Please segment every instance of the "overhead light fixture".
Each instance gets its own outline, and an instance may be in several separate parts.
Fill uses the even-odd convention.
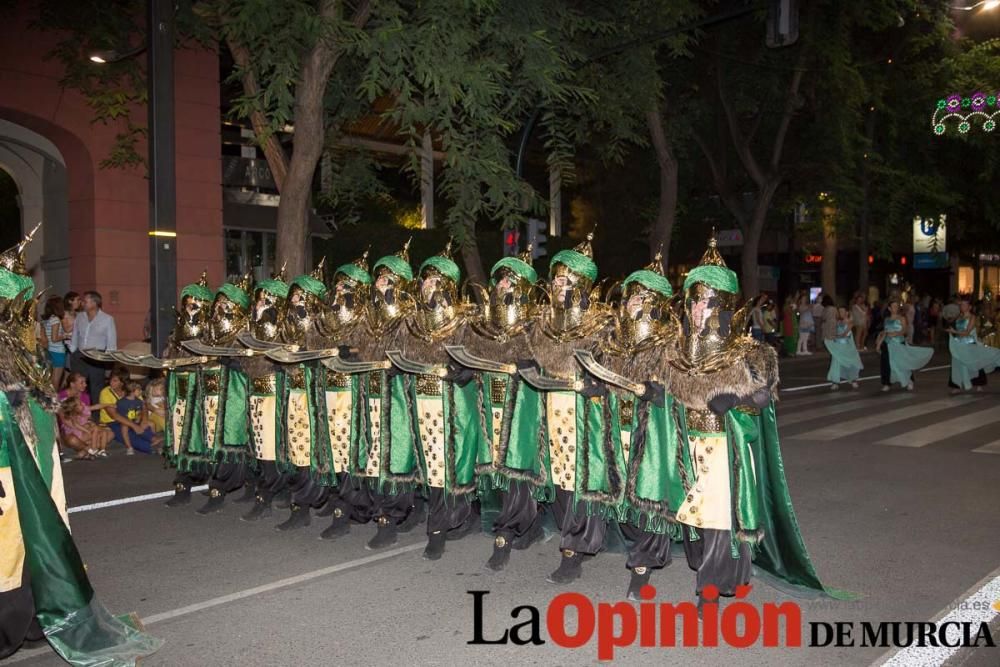
[[[980,1],[968,6],[951,6],[951,9],[962,11],[971,11],[981,7],[983,11],[989,11],[1000,7],[1000,0],[982,0]]]
[[[127,50],[123,52],[113,49],[92,52],[88,57],[91,62],[98,64],[106,64],[118,62],[142,53],[147,49],[146,44],[143,43],[138,46]]]

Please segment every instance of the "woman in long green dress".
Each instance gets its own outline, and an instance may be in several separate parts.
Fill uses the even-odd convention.
[[[831,390],[838,390],[842,381],[849,381],[852,388],[858,388],[858,378],[863,366],[852,336],[850,316],[845,308],[838,308],[837,313],[837,319],[834,338],[824,340],[824,344],[831,355],[831,360],[827,378],[831,385]]]
[[[876,349],[881,354],[881,370],[882,392],[888,392],[892,383],[897,383],[909,391],[913,391],[912,373],[928,364],[933,354],[933,348],[912,346],[906,343],[907,319],[900,312],[900,302],[894,299],[889,302],[889,316],[885,319],[883,330],[876,343]]]
[[[971,311],[971,305],[968,300],[961,300],[960,305],[960,314],[952,327],[946,330],[950,334],[949,349],[951,356],[951,384],[954,392],[971,389],[974,385],[977,391],[982,391],[982,387],[985,383],[985,375],[1000,367],[1000,349],[987,346],[980,343],[977,336],[977,317]]]

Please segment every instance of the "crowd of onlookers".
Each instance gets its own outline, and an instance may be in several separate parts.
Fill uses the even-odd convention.
[[[103,311],[101,294],[91,291],[83,294],[69,292],[64,297],[52,296],[45,301],[37,331],[38,341],[52,367],[52,378],[60,403],[58,414],[60,440],[66,460],[106,457],[109,445],[116,441],[123,446],[127,455],[158,452],[162,446],[166,411],[166,380],[159,378],[143,383],[141,375],[133,377],[127,368],[117,366],[112,368],[85,355],[84,350],[113,350],[118,348],[114,318]]]
[[[954,295],[946,301],[927,294],[920,295],[910,290],[904,299],[894,295],[888,299],[869,302],[863,293],[857,291],[846,305],[838,306],[830,295],[820,292],[813,298],[804,290],[788,295],[780,312],[775,300],[762,293],[754,303],[751,319],[751,332],[753,336],[774,346],[782,356],[806,356],[825,349],[823,341],[837,337],[837,325],[843,322],[853,334],[855,345],[860,353],[872,347],[882,329],[889,303],[894,300],[900,301],[900,312],[907,324],[906,341],[911,344],[936,346],[948,343],[944,332],[959,315],[959,295]],[[989,294],[986,301],[975,304],[977,312],[983,309],[1000,312],[1000,305],[995,306]]]

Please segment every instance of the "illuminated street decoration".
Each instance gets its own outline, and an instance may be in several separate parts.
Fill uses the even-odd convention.
[[[967,97],[956,94],[938,100],[930,122],[934,133],[939,136],[943,135],[948,131],[949,125],[955,128],[961,134],[966,134],[972,129],[973,123],[980,123],[982,129],[986,132],[991,132],[996,128],[998,116],[1000,116],[1000,105],[998,105],[998,93],[988,95],[982,92],[976,92]]]

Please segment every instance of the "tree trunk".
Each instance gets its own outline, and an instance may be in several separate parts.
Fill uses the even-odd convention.
[[[474,229],[469,230],[466,241],[462,244],[461,249],[462,259],[469,279],[482,285],[487,285],[487,279],[480,255]]]
[[[253,110],[249,117],[251,125],[258,142],[262,149],[279,193],[282,193],[284,183],[288,170],[288,158],[277,136],[270,130],[270,126],[263,112]],[[256,97],[260,92],[259,85],[253,72],[249,69],[250,57],[248,50],[231,38],[227,38],[226,43],[235,63],[244,70],[242,82],[244,92],[247,97]]]
[[[753,233],[752,228],[750,233],[744,235],[744,241],[741,259],[741,279],[742,295],[744,300],[751,299],[759,295],[759,285],[758,274],[759,266],[758,257],[760,233]]]
[[[867,301],[870,276],[870,271],[868,263],[868,256],[870,252],[870,203],[872,178],[868,160],[865,158],[862,174],[862,206],[859,223],[859,257],[858,288]],[[865,121],[869,152],[875,150],[875,113],[870,111]]]
[[[669,142],[663,130],[661,115],[658,109],[647,111],[647,123],[659,167],[659,183],[660,187],[658,212],[656,221],[650,237],[650,259],[654,259],[657,252],[662,252],[661,262],[663,273],[667,272],[672,231],[676,218],[676,210],[678,195],[678,164]]]
[[[838,241],[837,231],[832,209],[824,209],[823,216],[823,242],[821,272],[821,286],[824,294],[828,294],[835,299],[837,294],[836,285]]]
[[[304,57],[300,80],[296,87],[294,110],[295,131],[293,149],[284,186],[278,208],[276,255],[276,266],[287,262],[289,275],[294,276],[304,272],[310,210],[312,201],[312,179],[325,145],[325,121],[324,96],[328,80],[341,52],[328,38],[322,38]],[[363,0],[356,9],[351,22],[359,29],[364,26],[371,14],[371,0]],[[320,19],[333,20],[339,10],[339,3],[334,0],[321,0]]]
[[[287,176],[278,207],[277,223],[276,266],[287,263],[289,277],[303,273],[312,197],[312,182],[316,167],[322,154],[324,134],[324,118],[323,99],[329,72],[322,67],[317,55],[314,51],[308,58],[302,73],[302,79],[296,89],[296,98],[294,108],[295,128],[294,143]]]
[[[742,291],[745,299],[755,298],[760,294],[759,281],[759,249],[760,241],[772,200],[782,179],[777,174],[772,174],[765,181],[755,201],[750,221],[743,229],[744,243],[741,257],[742,283]]]

